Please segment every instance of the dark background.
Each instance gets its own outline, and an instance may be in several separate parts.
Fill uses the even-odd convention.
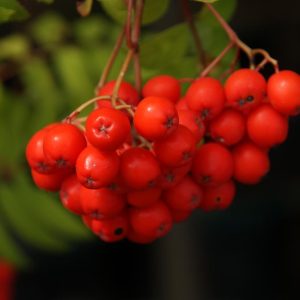
[[[175,226],[169,235],[151,245],[137,245],[126,242],[115,244],[106,244],[96,241],[75,246],[72,252],[67,255],[52,256],[39,253],[32,253],[36,260],[35,268],[23,272],[18,275],[16,286],[16,300],[101,299],[134,299],[151,300],[158,299],[187,300],[201,299],[205,300],[300,299],[299,285],[300,273],[300,147],[299,137],[300,127],[300,116],[290,120],[290,131],[286,143],[271,151],[271,173],[257,186],[239,186],[237,196],[232,206],[226,211],[207,214],[197,212],[186,222]],[[300,23],[300,2],[296,0],[286,2],[253,0],[251,1],[239,1],[237,9],[231,24],[242,40],[252,47],[264,48],[279,60],[281,69],[290,69],[300,72],[300,41],[299,37]],[[64,1],[55,5],[70,5],[70,1]]]

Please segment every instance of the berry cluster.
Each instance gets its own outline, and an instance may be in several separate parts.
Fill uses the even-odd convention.
[[[235,195],[235,181],[246,184],[257,184],[270,169],[268,154],[270,148],[281,143],[286,139],[288,131],[288,117],[300,113],[300,76],[293,71],[280,71],[273,74],[267,81],[259,72],[251,69],[240,69],[230,75],[223,86],[218,80],[211,77],[202,77],[193,81],[182,99],[179,80],[166,75],[154,77],[147,82],[142,89],[143,99],[139,97],[138,93],[130,84],[123,81],[120,86],[115,101],[105,100],[111,98],[116,84],[113,80],[99,89],[96,107],[83,121],[84,127],[74,114],[62,122],[49,125],[34,134],[27,145],[26,154],[35,184],[40,188],[50,191],[59,191],[62,204],[70,211],[81,216],[85,224],[104,241],[113,242],[125,238],[138,243],[149,243],[167,234],[174,223],[186,220],[195,209],[207,211],[227,208],[231,203]]]

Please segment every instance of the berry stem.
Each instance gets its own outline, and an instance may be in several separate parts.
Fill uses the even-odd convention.
[[[206,2],[206,6],[215,17],[218,21],[227,34],[230,40],[233,44],[234,45],[243,51],[248,57],[250,65],[250,68],[255,68],[255,62],[254,64],[255,57],[257,54],[261,54],[264,58],[263,60],[263,65],[262,62],[259,66],[259,68],[263,67],[266,63],[268,63],[272,64],[276,72],[279,72],[278,61],[271,57],[269,53],[263,49],[253,49],[251,48],[246,44],[243,41],[242,42],[234,31],[225,20],[211,4],[207,3]],[[267,62],[264,62],[265,58]],[[228,47],[229,46],[227,46],[224,50]]]
[[[204,68],[207,64],[207,59],[205,51],[204,51],[200,36],[198,31],[196,27],[189,3],[189,0],[181,0],[181,3],[184,15],[187,23],[189,27],[191,33],[194,40],[195,45],[198,58],[200,65],[200,67]]]
[[[96,93],[105,83],[107,79],[113,65],[118,54],[123,43],[123,42],[125,35],[125,26],[124,26],[118,37],[112,52],[103,71],[100,79],[96,87],[95,92]]]

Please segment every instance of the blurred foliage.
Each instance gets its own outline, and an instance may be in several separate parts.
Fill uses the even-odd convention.
[[[94,90],[120,30],[122,26],[115,19],[121,20],[124,8],[116,9],[121,2],[101,0],[101,4],[106,12],[112,19],[100,14],[92,14],[86,18],[79,18],[74,21],[65,19],[62,12],[49,11],[26,22],[22,31],[12,32],[0,38],[0,176],[0,255],[19,267],[32,263],[26,249],[31,248],[48,252],[66,251],[76,242],[91,239],[91,234],[83,227],[81,219],[64,210],[57,196],[38,190],[32,183],[25,160],[24,153],[27,141],[33,133],[45,125],[63,118],[79,104],[93,97]],[[193,40],[186,24],[179,23],[160,31],[154,31],[148,26],[143,32],[140,44],[143,81],[156,74],[166,73],[177,77],[196,77],[199,71]],[[205,8],[196,14],[197,25],[209,58],[213,59],[228,43],[227,36]],[[0,0],[0,23],[12,20],[21,20],[29,14],[17,1]],[[170,1],[146,1],[146,10],[144,16],[144,23],[148,24],[162,17],[168,8]],[[236,0],[227,0],[216,3],[216,7],[226,19],[230,19],[235,7]],[[110,74],[110,79],[116,77],[126,53],[123,47]],[[218,75],[225,71],[233,57],[233,52],[226,56],[223,63],[214,71],[214,75]],[[133,81],[133,71],[131,67],[125,78],[129,81]],[[37,2],[51,3],[52,1],[41,0]]]

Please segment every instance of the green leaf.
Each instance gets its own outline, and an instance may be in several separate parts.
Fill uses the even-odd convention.
[[[171,27],[165,30],[153,35],[148,35],[141,43],[141,61],[142,65],[146,68],[155,69],[160,69],[164,65],[171,61],[181,63],[184,61],[182,59],[188,49],[189,45],[189,34],[187,26],[184,24],[180,24]],[[174,41],[176,41],[176,45],[174,45]]]
[[[3,221],[1,218],[0,223],[0,257],[4,258],[9,262],[18,267],[25,267],[29,262],[27,257],[26,256],[18,246],[15,242],[10,234],[7,230],[3,223]]]
[[[27,11],[18,1],[14,0],[0,0],[0,22],[15,21],[20,21],[26,19],[29,15]]]
[[[170,4],[170,0],[152,0],[150,1],[145,1],[145,6],[144,8],[142,24],[146,25],[152,23],[156,21],[164,15]],[[123,24],[126,18],[127,14],[127,7],[124,0],[98,0],[102,5],[107,14],[111,16],[117,23]]]
[[[220,0],[193,0],[193,1],[205,3],[213,3],[218,1]]]
[[[0,185],[0,205],[3,211],[7,218],[8,223],[15,231],[17,235],[30,245],[32,245],[40,249],[43,249],[49,251],[62,251],[67,250],[68,246],[65,240],[57,238],[50,233],[43,229],[34,219],[35,216],[28,211],[25,206],[24,201],[31,195],[23,195],[20,199],[15,192],[19,187],[15,184],[9,186]]]
[[[80,15],[84,17],[88,16],[90,14],[92,7],[93,4],[93,0],[78,0],[76,3],[77,10]]]

